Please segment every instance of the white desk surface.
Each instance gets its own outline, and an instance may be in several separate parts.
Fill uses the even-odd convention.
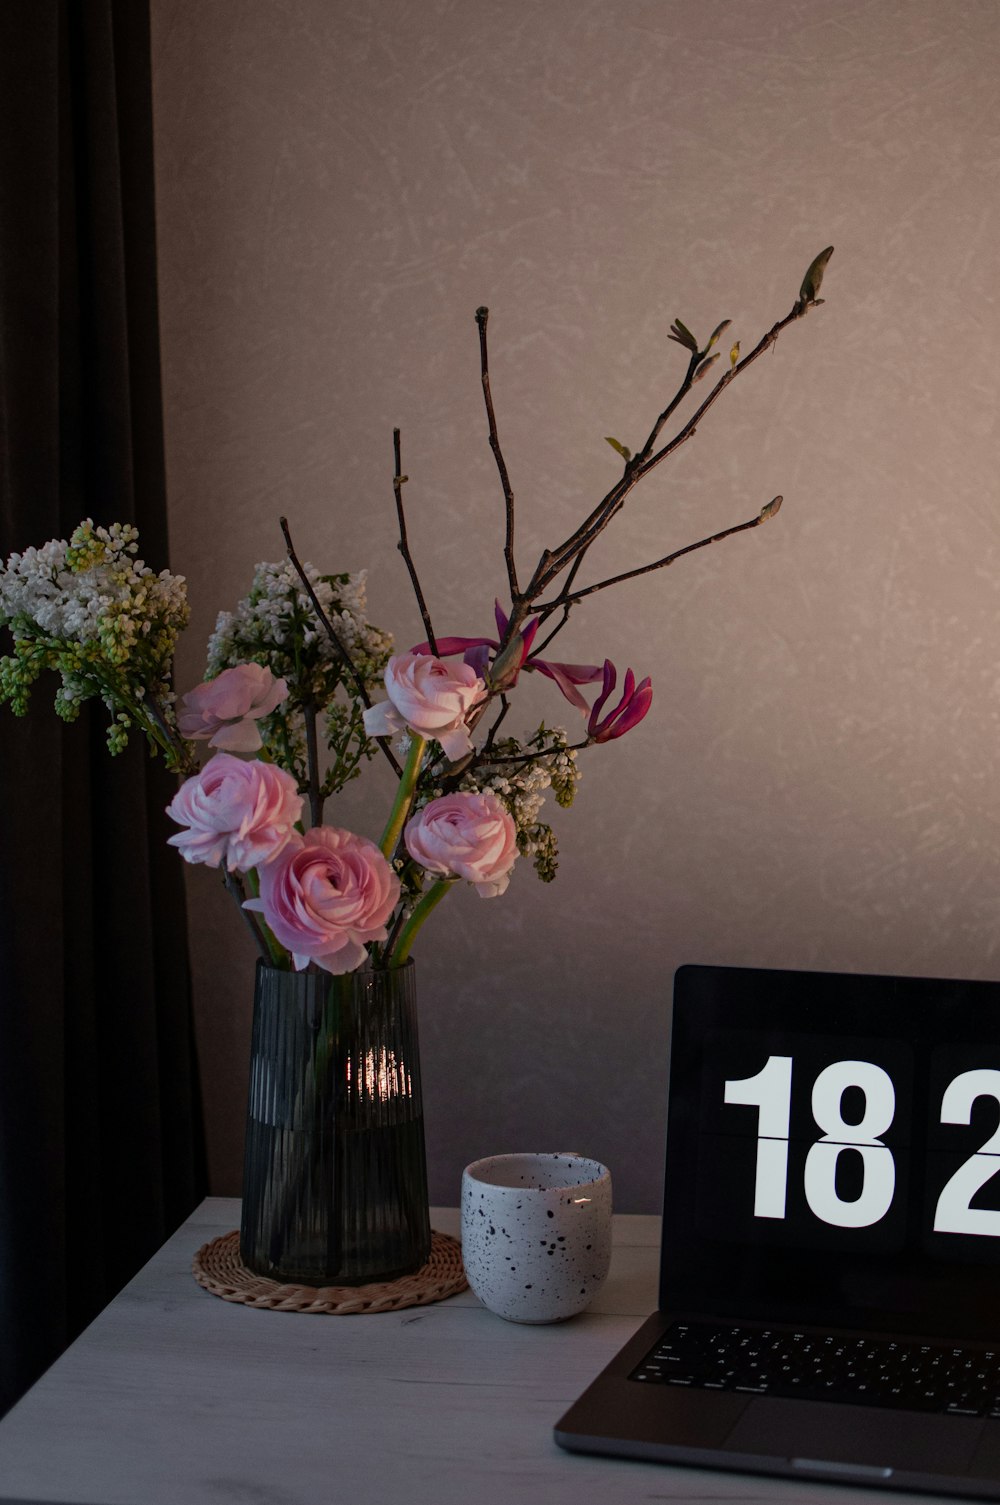
[[[191,1258],[202,1243],[239,1225],[239,1201],[209,1197],[0,1424],[0,1505],[29,1501],[81,1505],[412,1505],[630,1505],[634,1502],[773,1502],[777,1505],[884,1505],[893,1498],[927,1502],[930,1498],[566,1454],[552,1440],[553,1423],[656,1305],[658,1218],[618,1215],[611,1275],[590,1311],[562,1325],[530,1327],[505,1323],[485,1310],[469,1291],[440,1304],[384,1314],[342,1317],[264,1311],[222,1301],[199,1288],[190,1274]],[[457,1210],[433,1209],[431,1222],[442,1231],[458,1233]]]

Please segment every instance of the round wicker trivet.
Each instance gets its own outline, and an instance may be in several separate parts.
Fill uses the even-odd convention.
[[[432,1247],[429,1260],[418,1271],[394,1281],[354,1286],[313,1286],[285,1284],[254,1274],[240,1262],[238,1230],[205,1243],[193,1258],[192,1273],[201,1287],[222,1299],[264,1309],[342,1315],[395,1311],[409,1306],[436,1303],[467,1288],[459,1240],[436,1231],[432,1233]]]

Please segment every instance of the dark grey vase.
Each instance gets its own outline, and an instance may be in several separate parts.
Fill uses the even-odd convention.
[[[243,1263],[254,1272],[279,1281],[316,1285],[350,1285],[397,1278],[416,1270],[430,1257],[430,1238],[413,961],[393,970],[344,974],[282,971],[257,962],[240,1245]]]

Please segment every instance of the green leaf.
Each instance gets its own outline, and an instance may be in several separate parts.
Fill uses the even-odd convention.
[[[783,496],[779,495],[775,497],[762,508],[759,517],[759,521],[764,522],[774,518],[780,509],[783,501]]]
[[[822,251],[813,261],[810,265],[803,280],[799,296],[799,302],[805,306],[819,301],[818,295],[827,265],[835,247],[829,246]]]
[[[678,317],[670,327],[670,333],[668,338],[680,343],[694,354],[699,354],[699,347],[696,339]]]
[[[692,379],[692,385],[701,380],[720,357],[721,352],[717,352],[703,361],[696,369]]]
[[[732,321],[730,319],[726,319],[719,324],[712,334],[706,347],[703,353],[706,354],[711,350],[720,337],[730,326]]]
[[[627,462],[631,459],[632,455],[630,449],[615,438],[610,436],[606,436],[605,441]]]

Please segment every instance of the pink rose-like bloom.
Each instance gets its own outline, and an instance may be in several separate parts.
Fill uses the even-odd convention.
[[[365,942],[387,939],[386,923],[400,895],[400,880],[376,843],[347,831],[325,826],[311,829],[303,837],[296,834],[275,860],[260,870],[260,898],[246,901],[244,908],[261,912],[278,941],[292,953],[295,969],[301,970],[314,960],[329,973],[340,974],[354,970],[366,961]]]
[[[468,791],[450,794],[432,800],[417,813],[406,826],[404,836],[406,847],[413,860],[432,873],[463,878],[472,883],[482,897],[500,896],[507,888],[511,870],[518,854],[514,820],[493,793]]]
[[[217,753],[196,776],[187,779],[167,808],[168,816],[187,829],[168,838],[168,843],[177,847],[186,861],[217,867],[222,861],[231,871],[244,871],[272,860],[289,841],[303,805],[294,778],[276,766],[255,760],[245,761],[225,753]]]
[[[454,761],[473,749],[465,720],[468,712],[486,696],[485,684],[473,668],[465,663],[452,667],[432,655],[409,653],[391,657],[385,671],[385,687],[389,699],[367,709],[364,714],[365,729],[369,736],[388,735],[407,727],[420,736],[437,740],[448,758]]]
[[[198,686],[183,697],[178,715],[178,727],[182,736],[192,740],[209,740],[210,746],[235,752],[251,752],[261,748],[262,740],[256,722],[273,711],[289,695],[285,679],[275,679],[267,666],[249,662],[223,670],[217,677]]]

